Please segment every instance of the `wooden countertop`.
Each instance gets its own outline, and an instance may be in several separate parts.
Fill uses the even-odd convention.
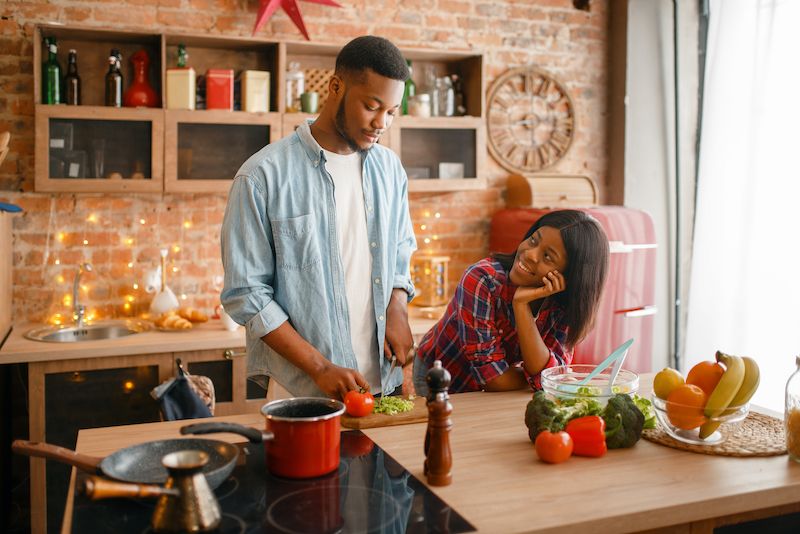
[[[643,440],[631,449],[610,451],[604,458],[572,458],[564,464],[550,465],[538,461],[522,418],[530,392],[453,394],[451,446],[453,454],[453,482],[451,486],[430,488],[483,532],[563,532],[630,532],[693,523],[692,529],[711,532],[714,518],[729,516],[745,517],[748,512],[779,507],[796,509],[800,487],[800,466],[784,456],[761,458],[737,458],[705,455],[672,449]],[[142,441],[179,437],[178,428],[188,422],[180,421],[98,429],[81,430],[77,442],[77,451],[94,455],[106,455],[118,449]],[[364,430],[367,434],[422,482],[424,423]],[[218,418],[262,428],[263,418],[258,414]],[[241,436],[221,434],[214,437],[240,443]],[[71,524],[71,491],[64,523]],[[642,376],[642,384],[650,384],[653,376]]]
[[[0,351],[0,364],[25,363],[116,356],[236,348],[245,346],[245,331],[243,327],[233,332],[225,330],[220,321],[212,319],[206,323],[198,324],[191,331],[168,332],[153,330],[120,338],[69,343],[59,343],[32,341],[25,338],[24,333],[43,325],[30,323],[16,324]],[[412,316],[409,320],[413,336],[421,336],[435,324],[436,320]]]

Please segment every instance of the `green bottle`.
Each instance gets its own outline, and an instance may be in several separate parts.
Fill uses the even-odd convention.
[[[409,73],[409,78],[405,82],[405,88],[401,103],[401,111],[402,115],[408,115],[408,104],[410,99],[415,96],[416,91],[416,87],[413,78],[413,72],[411,62],[409,59],[407,62]]]
[[[178,44],[178,54],[177,67],[182,68],[186,68],[188,60],[188,54],[186,48],[184,44]]]
[[[47,59],[42,65],[42,104],[57,104],[61,103],[61,68],[57,59],[57,46],[55,37],[48,37],[44,39],[45,48],[48,54]]]

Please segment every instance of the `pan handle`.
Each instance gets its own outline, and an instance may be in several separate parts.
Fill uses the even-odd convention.
[[[58,446],[42,442],[36,442],[25,440],[15,440],[12,444],[12,451],[16,453],[34,457],[40,457],[54,460],[74,466],[85,472],[94,474],[99,472],[99,467],[102,459],[79,453],[75,451]]]
[[[81,491],[92,500],[127,497],[128,498],[154,498],[164,495],[180,496],[180,491],[176,488],[166,488],[156,485],[128,483],[113,481],[100,477],[92,476],[88,476],[80,487]]]
[[[224,422],[213,422],[211,423],[197,423],[181,427],[180,431],[182,435],[191,434],[198,434],[221,433],[221,432],[232,433],[244,436],[252,443],[261,443],[267,441],[272,440],[274,436],[272,432],[263,432],[254,428],[234,423]]]

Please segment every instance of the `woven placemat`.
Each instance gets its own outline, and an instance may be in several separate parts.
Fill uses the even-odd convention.
[[[723,442],[717,445],[695,445],[681,442],[669,436],[660,425],[655,429],[645,430],[641,436],[648,440],[655,443],[677,449],[703,454],[742,457],[769,456],[781,455],[786,453],[786,446],[783,420],[759,413],[751,412],[738,426],[735,432]]]

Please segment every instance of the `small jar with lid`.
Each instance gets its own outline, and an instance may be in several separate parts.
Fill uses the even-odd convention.
[[[800,356],[796,356],[796,363],[797,368],[786,383],[785,408],[785,430],[787,450],[789,457],[795,461],[800,462]]]
[[[410,115],[420,117],[431,117],[431,99],[430,94],[424,93],[419,93],[409,99],[408,110]]]

